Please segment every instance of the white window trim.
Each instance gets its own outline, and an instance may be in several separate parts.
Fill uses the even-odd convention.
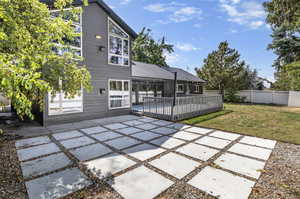
[[[130,43],[130,36],[113,20],[112,20],[109,16],[107,21],[108,39],[108,55],[107,60],[109,65],[121,66],[128,67],[130,66],[130,54],[131,56],[130,50],[131,52]],[[110,36],[116,37],[121,39],[122,41],[122,55],[111,54],[110,51]],[[128,37],[128,39],[121,37],[118,35],[109,32],[109,23],[110,21],[125,33]],[[128,58],[128,65],[124,65],[124,61],[122,61],[122,64],[118,64],[112,63],[110,61],[110,56],[114,56],[123,58]],[[124,48],[123,50],[124,44],[124,40],[127,40],[128,42],[128,56],[124,56]]]
[[[176,92],[179,93],[184,93],[184,84],[177,84]],[[181,91],[178,89],[180,85],[181,86],[183,87],[183,90]]]
[[[198,93],[200,93],[201,89],[201,85],[195,85],[195,91]]]
[[[83,111],[83,88],[81,88],[80,98],[82,103],[81,104],[80,110],[79,111],[69,112],[65,112],[61,111],[58,113],[52,113],[51,115],[50,106],[51,94],[49,91],[48,96],[48,116],[65,115],[73,114],[78,113],[82,113]],[[57,92],[56,95],[59,95],[59,107],[62,111],[63,108],[62,103],[62,96],[63,92],[61,91],[59,92]],[[60,79],[59,82],[60,86],[62,86],[62,82]]]
[[[80,14],[80,23],[73,23],[72,25],[79,27],[78,26],[81,28],[80,37],[81,47],[78,47],[74,46],[70,45],[69,44],[70,48],[78,50],[80,50],[80,57],[83,57],[83,36],[82,32],[83,34],[82,19],[82,11]],[[54,10],[50,10],[50,14],[52,12],[57,12],[61,11],[56,9]],[[74,8],[64,8],[66,9],[62,9],[65,10],[70,10]],[[75,9],[82,9],[82,7],[75,7]],[[55,45],[59,46],[63,46],[64,45],[58,44]]]
[[[108,79],[108,106],[109,110],[123,109],[130,108],[131,106],[131,80],[127,80],[115,79]],[[122,81],[122,90],[124,90],[124,82],[128,82],[129,83],[128,86],[128,90],[129,104],[128,106],[118,107],[111,107],[110,98],[110,82],[113,81]]]

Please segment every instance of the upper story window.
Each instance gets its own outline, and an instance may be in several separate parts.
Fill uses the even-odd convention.
[[[129,49],[130,44],[129,41],[129,35],[124,31],[114,22],[109,18],[108,19],[108,30],[109,38],[108,59],[108,63],[111,64],[116,65],[129,66],[129,54],[130,56]]]
[[[180,93],[184,93],[184,84],[177,84],[177,92]]]
[[[62,55],[67,52],[71,52],[74,53],[75,56],[77,56],[81,57],[82,55],[82,15],[83,14],[79,13],[74,16],[71,12],[70,9],[65,9],[63,13],[62,14],[62,18],[66,21],[72,21],[72,27],[74,28],[74,32],[77,34],[72,41],[66,38],[63,39],[64,43],[64,45],[60,44],[57,44],[53,49],[58,55]],[[52,17],[56,17],[60,15],[61,13],[62,12],[58,10],[54,10],[50,12]]]

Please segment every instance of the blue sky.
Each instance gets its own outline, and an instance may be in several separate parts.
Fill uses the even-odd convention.
[[[144,27],[152,29],[153,37],[158,39],[165,35],[168,42],[175,46],[175,52],[167,57],[168,63],[172,66],[179,67],[194,73],[194,68],[202,66],[204,58],[213,50],[217,48],[218,44],[222,41],[227,40],[232,48],[238,49],[242,57],[252,68],[256,68],[261,76],[273,81],[273,75],[274,71],[272,67],[273,60],[277,57],[272,52],[267,50],[267,46],[271,41],[271,30],[265,22],[265,13],[262,6],[263,0],[106,0],[104,1],[138,33]]]

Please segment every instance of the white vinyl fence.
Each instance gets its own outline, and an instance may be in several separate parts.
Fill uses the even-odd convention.
[[[283,105],[293,107],[300,107],[300,92],[290,91],[276,91],[256,90],[243,90],[238,92],[238,96],[242,97],[246,97],[245,102],[261,104],[270,104]],[[210,94],[214,95],[219,93],[219,91],[215,90],[205,90],[204,93],[206,94]]]
[[[10,100],[1,95],[1,92],[0,94],[0,112],[9,112],[11,109],[11,104]]]

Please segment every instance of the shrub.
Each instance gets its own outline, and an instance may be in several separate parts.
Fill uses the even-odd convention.
[[[246,97],[241,97],[237,95],[237,91],[233,90],[230,90],[226,91],[224,98],[224,102],[237,103],[244,103],[246,99]]]

